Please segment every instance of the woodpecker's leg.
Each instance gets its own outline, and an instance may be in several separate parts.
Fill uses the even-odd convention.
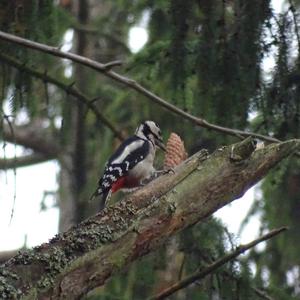
[[[122,192],[126,193],[130,193],[135,191],[139,189],[140,187],[139,185],[138,187],[128,188],[124,188],[123,187]]]
[[[169,168],[163,171],[165,172],[162,174],[171,174],[169,173],[175,174],[175,172],[174,168]]]
[[[154,174],[155,178],[159,177],[159,176],[172,173],[173,174],[175,174],[175,172],[174,168],[167,168],[169,169],[157,170],[156,170]]]
[[[172,173],[174,174],[175,172],[173,168],[170,168],[166,170],[155,170],[149,177],[144,179],[140,182],[140,186],[143,186],[148,184],[148,183],[162,175]]]

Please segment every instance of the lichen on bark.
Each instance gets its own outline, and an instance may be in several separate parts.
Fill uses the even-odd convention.
[[[25,299],[78,299],[92,289],[103,284],[112,276],[135,260],[157,248],[175,233],[204,219],[221,207],[241,196],[247,189],[261,179],[274,166],[284,158],[295,151],[299,146],[299,140],[293,140],[283,143],[270,145],[260,150],[255,151],[250,145],[254,141],[250,138],[240,143],[218,149],[209,157],[205,151],[199,152],[175,168],[175,174],[166,174],[151,182],[144,187],[131,194],[115,206],[106,208],[97,215],[90,218],[66,232],[56,236],[48,243],[17,255],[0,268],[0,297],[11,299],[20,298],[20,294]],[[232,147],[239,157],[238,161],[232,159]],[[238,149],[242,149],[243,155],[238,154]]]

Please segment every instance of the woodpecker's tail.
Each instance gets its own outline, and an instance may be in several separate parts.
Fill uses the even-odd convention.
[[[103,192],[101,196],[101,198],[99,202],[99,211],[103,210],[105,207],[105,206],[107,203],[111,195],[111,190],[106,190],[108,191]]]
[[[105,207],[105,206],[109,199],[111,194],[111,189],[104,191],[97,189],[90,198],[90,201],[92,201],[96,200],[99,204],[99,211],[103,210]]]

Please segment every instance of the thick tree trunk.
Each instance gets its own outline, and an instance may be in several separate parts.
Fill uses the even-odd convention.
[[[68,229],[72,226],[82,221],[85,214],[85,206],[86,202],[82,201],[82,192],[86,182],[86,105],[75,98],[72,99],[74,104],[69,107],[70,118],[68,124],[66,124],[69,136],[71,137],[64,146],[63,156],[61,156],[60,187],[60,195],[59,206],[60,210],[59,231],[62,232]],[[88,0],[78,0],[74,6],[74,13],[77,17],[78,23],[85,25],[88,21],[89,4]],[[84,33],[80,32],[76,32],[74,43],[74,48],[76,53],[83,56],[88,57],[88,41]],[[74,65],[74,78],[77,86],[84,92],[86,91],[87,81],[87,73],[85,68],[81,65]]]
[[[300,140],[295,140],[271,145],[253,152],[253,141],[250,138],[236,145],[220,148],[208,158],[200,151],[175,169],[175,174],[167,174],[150,183],[129,196],[114,207],[110,207],[63,234],[59,235],[46,244],[15,256],[0,269],[0,298],[12,299],[22,295],[24,299],[78,299],[92,289],[105,283],[109,278],[132,262],[157,248],[175,233],[204,219],[223,206],[243,195],[246,190],[260,180],[270,169],[300,146]]]
[[[86,213],[86,201],[83,201],[82,195],[86,182],[86,175],[87,171],[86,166],[86,115],[87,109],[85,104],[77,101],[73,111],[74,115],[73,117],[74,123],[73,127],[74,133],[74,150],[73,157],[74,175],[73,181],[74,201],[76,201],[76,224],[82,221]],[[88,71],[81,65],[75,65],[75,79],[80,90],[87,93],[88,85]],[[89,57],[89,43],[85,33],[76,31],[76,38],[77,46],[76,53],[82,56]],[[77,17],[79,24],[86,25],[89,19],[89,0],[78,0]]]

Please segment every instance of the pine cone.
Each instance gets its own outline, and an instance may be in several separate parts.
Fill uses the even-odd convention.
[[[166,153],[164,161],[164,169],[166,170],[174,167],[178,165],[188,157],[188,155],[185,149],[184,144],[184,143],[179,136],[175,133],[171,133],[171,134],[167,142],[166,149]]]

